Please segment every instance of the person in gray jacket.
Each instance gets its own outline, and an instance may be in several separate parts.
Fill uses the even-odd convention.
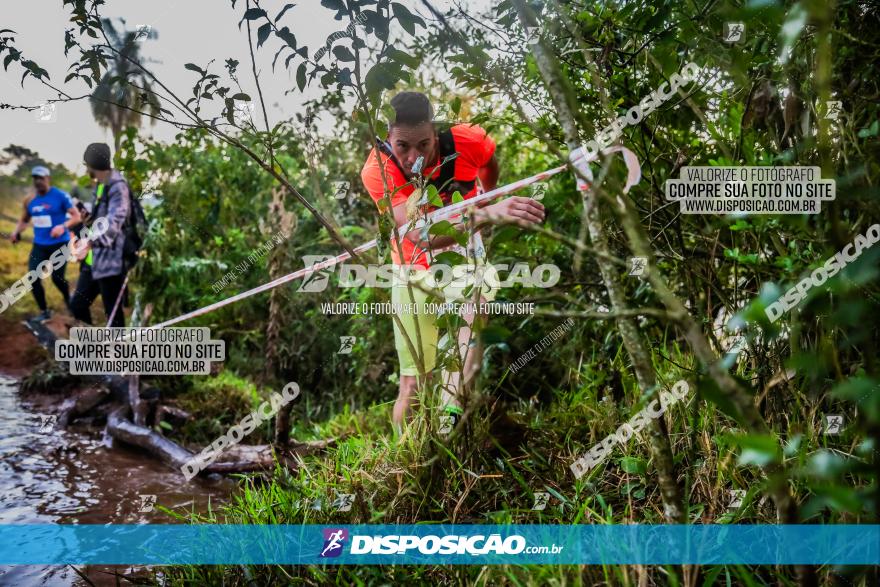
[[[90,177],[97,180],[96,196],[92,214],[93,219],[105,217],[109,224],[108,230],[88,243],[89,249],[80,267],[80,273],[75,292],[71,299],[71,308],[75,318],[92,325],[90,307],[97,296],[101,296],[106,315],[110,316],[122,289],[127,269],[123,259],[123,250],[125,239],[125,227],[131,208],[131,193],[128,185],[118,170],[112,169],[109,145],[103,143],[92,143],[85,149],[84,160]],[[121,302],[116,311],[111,327],[124,327],[124,315]]]

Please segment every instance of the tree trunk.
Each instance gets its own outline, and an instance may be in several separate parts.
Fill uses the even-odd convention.
[[[120,139],[121,141],[122,125],[123,115],[122,110],[114,106],[111,106],[111,132],[113,136],[114,146],[113,157],[119,152]]]
[[[682,494],[676,478],[670,444],[664,419],[652,419],[649,429],[650,439],[650,450],[658,475],[665,516],[670,523],[686,523],[688,514],[683,506]],[[568,88],[555,60],[539,41],[531,46],[537,65],[558,115],[569,151],[573,152],[581,147],[575,114],[577,107],[573,94]],[[614,312],[619,312],[627,309],[626,297],[620,283],[618,270],[608,259],[609,250],[607,236],[601,220],[599,208],[595,206],[593,197],[588,197],[592,190],[582,192],[585,209],[585,218],[593,246],[598,253],[596,260]],[[656,379],[650,354],[632,319],[627,317],[617,317],[616,322],[625,347],[631,359],[638,383],[644,393],[656,387]],[[514,1],[520,20],[524,27],[536,22],[534,13],[520,0]]]
[[[282,189],[276,187],[272,194],[272,202],[269,208],[269,225],[272,236],[280,234],[284,239],[283,243],[278,243],[271,253],[269,259],[269,275],[273,280],[287,273],[290,268],[286,251],[286,242],[294,231],[295,215],[285,209]],[[277,381],[281,370],[279,349],[281,344],[281,331],[284,319],[283,314],[283,306],[284,296],[282,288],[275,288],[271,290],[269,304],[269,317],[266,327],[266,357],[264,377],[267,381]],[[274,445],[279,449],[284,449],[289,445],[290,418],[294,403],[288,402],[281,407],[276,415]]]

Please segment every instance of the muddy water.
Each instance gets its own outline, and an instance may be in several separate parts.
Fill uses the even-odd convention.
[[[226,501],[235,483],[227,479],[203,480],[187,483],[180,474],[144,454],[117,444],[111,449],[97,429],[72,426],[66,430],[54,429],[37,406],[25,403],[18,394],[18,381],[0,373],[0,524],[91,524],[182,523],[178,519],[160,510],[159,505],[182,515],[191,512],[205,514]],[[0,566],[0,585],[87,585],[70,567]],[[96,584],[114,584],[111,568],[81,567]],[[155,506],[149,508],[150,496],[155,496]],[[116,567],[121,574],[127,570]]]

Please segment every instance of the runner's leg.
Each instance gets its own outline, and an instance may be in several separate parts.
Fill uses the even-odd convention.
[[[100,293],[100,289],[96,280],[92,279],[90,267],[83,262],[80,266],[80,272],[75,291],[71,299],[71,310],[75,318],[87,324],[92,324],[90,309],[92,303]]]
[[[470,284],[480,288],[479,304],[483,304],[494,301],[500,285],[496,270],[490,265],[481,264],[483,273],[477,278],[472,277],[464,284],[454,281],[443,290],[447,301],[462,304],[470,304],[461,315],[465,322],[458,332],[456,345],[459,357],[463,364],[460,370],[444,370],[441,394],[441,407],[447,412],[463,414],[463,399],[469,387],[479,370],[482,359],[482,347],[478,344],[471,346],[471,341],[474,323],[477,318],[476,309],[473,305],[474,290],[469,291],[466,298],[464,292]],[[462,373],[465,377],[462,384]],[[485,318],[479,318],[484,322]]]
[[[482,358],[482,348],[478,345],[470,346],[474,322],[476,315],[474,308],[470,307],[461,315],[466,324],[458,330],[457,345],[458,355],[464,362],[462,370],[443,371],[443,384],[441,394],[441,406],[447,411],[457,413],[463,413],[462,400],[465,394],[465,390],[471,383],[479,368]],[[481,296],[480,303],[487,303],[486,298]],[[460,381],[464,373],[464,384]]]
[[[69,284],[65,277],[66,267],[66,259],[65,262],[56,269],[53,270],[51,275],[53,283],[62,295],[65,305],[69,310],[70,306],[70,301]],[[59,243],[52,246],[49,255],[53,254],[59,249],[65,246],[68,243]]]
[[[423,382],[419,380],[420,371],[417,358],[413,357],[404,337],[395,320],[394,325],[395,342],[400,368],[399,394],[393,410],[392,417],[395,425],[401,426],[418,401],[417,392]],[[420,311],[416,314],[409,312],[402,312],[398,316],[409,339],[421,356],[426,375],[436,365],[436,352],[438,333],[435,316]],[[391,301],[395,308],[403,307],[421,309],[426,302],[427,294],[417,287],[412,286],[412,299],[406,283],[396,283],[392,286]],[[418,348],[421,340],[421,349]]]
[[[43,245],[33,244],[29,257],[28,264],[28,271],[35,271],[38,265],[49,257],[45,250],[49,247],[44,247]],[[42,280],[38,275],[32,285],[32,294],[41,312],[45,312],[47,308],[44,289],[42,285]]]
[[[417,390],[418,388],[418,377],[414,375],[399,375],[399,393],[394,405],[392,415],[392,421],[397,426],[402,426],[407,416],[418,404]]]

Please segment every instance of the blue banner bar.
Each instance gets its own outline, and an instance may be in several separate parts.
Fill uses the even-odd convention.
[[[269,525],[46,525],[0,525],[0,564],[90,564],[113,565],[232,564],[624,564],[749,564],[880,565],[880,525],[572,525]]]

